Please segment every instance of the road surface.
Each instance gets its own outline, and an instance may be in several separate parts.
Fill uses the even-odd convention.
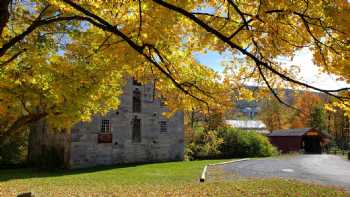
[[[339,186],[350,190],[350,162],[338,156],[324,154],[320,155],[304,155],[259,159],[255,159],[233,163],[226,164],[221,166],[225,173],[230,173],[237,174],[244,177],[278,177],[282,178],[295,179],[317,183],[328,185]]]

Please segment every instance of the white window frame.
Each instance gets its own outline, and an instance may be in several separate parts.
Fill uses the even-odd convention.
[[[109,119],[102,119],[101,122],[101,128],[100,132],[103,133],[111,133],[111,123]]]

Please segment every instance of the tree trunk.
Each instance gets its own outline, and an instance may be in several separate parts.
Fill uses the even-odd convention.
[[[68,130],[56,129],[51,127],[45,119],[42,119],[30,125],[30,130],[28,146],[28,163],[33,166],[36,167],[48,169],[66,168],[69,167],[70,141],[70,135]]]
[[[8,10],[11,0],[1,0],[0,3],[0,37],[2,34],[3,30],[7,24],[8,23],[9,15],[9,10]]]
[[[4,131],[0,132],[0,144],[2,144],[8,140],[11,140],[11,137],[17,135],[21,133],[19,132],[24,132],[24,128],[30,126],[30,124],[35,123],[39,121],[46,116],[47,116],[47,113],[40,113],[38,114],[32,114],[20,117],[9,127]],[[28,150],[28,156],[30,153],[28,148]],[[31,135],[31,132],[28,134]]]
[[[40,120],[48,115],[45,111],[44,113],[32,114],[26,115],[19,118],[9,127],[3,132],[1,133],[0,137],[4,136],[4,137],[16,134],[16,132],[20,132],[23,127],[28,126],[32,123],[34,123]]]

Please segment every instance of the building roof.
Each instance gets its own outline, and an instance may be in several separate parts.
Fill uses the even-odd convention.
[[[271,133],[267,135],[271,137],[276,136],[280,137],[289,136],[298,136],[296,137],[302,136],[313,128],[293,128],[295,129],[290,129],[278,130],[271,132]],[[317,130],[318,129],[315,129],[324,137],[329,138],[333,138],[326,132]]]
[[[244,130],[253,130],[257,132],[257,133],[261,133],[265,134],[270,133],[267,129],[266,125],[261,121],[257,120],[226,120],[225,123],[234,128],[236,128]]]
[[[268,136],[303,136],[304,134],[310,130],[312,129],[310,128],[296,128],[294,129],[288,129],[272,131]]]
[[[235,128],[239,128],[248,129],[252,128],[257,129],[266,129],[266,125],[261,121],[251,120],[226,120],[225,123]]]

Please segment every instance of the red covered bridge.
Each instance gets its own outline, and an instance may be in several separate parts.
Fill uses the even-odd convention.
[[[321,153],[324,146],[330,142],[331,137],[328,133],[320,131],[316,129],[312,128],[298,128],[296,129],[290,129],[274,131],[266,136],[270,137],[269,138],[271,143],[279,149],[282,153],[303,151],[306,153]]]

